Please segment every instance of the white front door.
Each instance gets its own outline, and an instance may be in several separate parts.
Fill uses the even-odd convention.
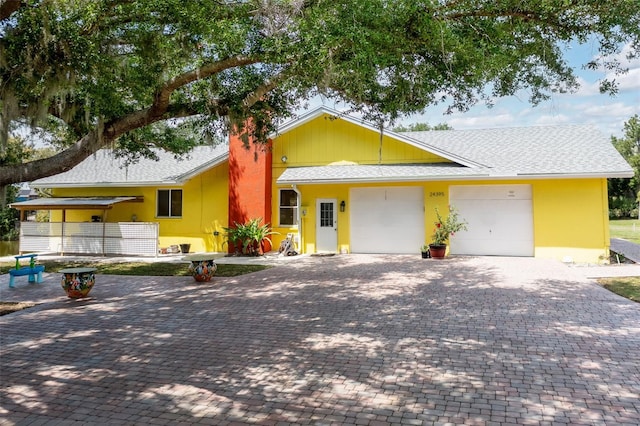
[[[336,199],[317,199],[316,210],[316,252],[337,252],[337,215],[336,211],[337,203]]]

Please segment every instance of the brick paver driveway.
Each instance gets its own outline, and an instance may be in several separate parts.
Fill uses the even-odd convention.
[[[236,278],[216,279],[214,284],[196,285],[190,277],[134,277],[100,276],[89,301],[66,300],[55,275],[48,274],[42,288],[18,282],[14,291],[6,289],[7,275],[0,277],[1,299],[39,299],[46,302],[28,310],[1,317],[1,378],[0,424],[39,424],[47,421],[128,424],[228,423],[397,424],[463,423],[470,424],[640,424],[640,305],[622,299],[577,276],[576,270],[555,262],[514,258],[462,258],[440,261],[422,260],[415,256],[351,256],[304,258],[296,263]]]

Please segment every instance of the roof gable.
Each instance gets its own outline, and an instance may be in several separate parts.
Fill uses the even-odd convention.
[[[284,135],[309,124],[316,120],[324,118],[340,120],[365,130],[379,134],[381,130],[376,126],[363,119],[322,106],[297,117],[279,127],[277,133],[270,135],[271,139],[275,140],[280,138]],[[429,146],[428,144],[422,143],[404,134],[393,132],[385,128],[382,136],[431,154],[436,157],[438,157],[443,161],[450,161],[465,166],[473,167],[481,165],[470,159],[456,154],[437,146]]]
[[[158,157],[158,161],[144,158],[133,164],[126,166],[124,159],[116,158],[113,154],[112,150],[104,149],[98,151],[67,172],[34,181],[30,186],[43,188],[52,187],[105,187],[148,186],[181,184],[195,176],[222,163],[228,159],[228,144],[222,144],[215,146],[197,146],[188,154],[182,158],[175,158],[174,154],[158,149],[154,151]]]
[[[273,152],[276,159],[286,155],[288,167],[312,166],[322,166],[339,163],[344,164],[397,164],[420,163],[446,163],[451,161],[434,153],[415,143],[409,144],[376,129],[353,122],[349,120],[337,119],[332,115],[324,113],[315,116],[273,138]]]
[[[464,167],[455,167],[452,163],[426,167],[422,164],[381,164],[377,166],[338,168],[343,166],[309,167],[288,168],[277,180],[279,184],[345,182],[415,181],[461,179],[549,178],[604,177],[633,177],[633,170],[617,151],[606,137],[593,126],[570,125],[566,126],[547,126],[474,130],[454,130],[394,133],[385,131],[390,137],[432,153],[436,153]],[[301,117],[301,123],[308,122],[326,111],[325,107]],[[341,118],[376,131],[374,126],[341,114]],[[284,131],[292,131],[299,123],[292,123],[284,127]]]

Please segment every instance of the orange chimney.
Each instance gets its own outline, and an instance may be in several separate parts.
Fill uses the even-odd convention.
[[[229,226],[233,226],[237,223],[243,224],[252,219],[262,218],[264,223],[271,223],[272,173],[272,157],[270,141],[267,145],[257,144],[250,141],[249,148],[245,147],[239,135],[233,133],[229,138]],[[233,252],[236,248],[229,246],[229,253]],[[264,248],[265,252],[271,250],[270,246]]]

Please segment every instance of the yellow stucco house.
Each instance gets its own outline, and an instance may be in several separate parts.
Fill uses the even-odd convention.
[[[300,253],[417,253],[422,245],[431,241],[436,206],[443,213],[453,204],[468,223],[468,231],[458,233],[449,243],[451,255],[531,256],[585,262],[604,262],[608,257],[609,240],[608,223],[607,178],[633,176],[633,171],[604,135],[591,126],[561,126],[396,133],[388,131],[382,133],[374,126],[357,118],[322,107],[307,113],[281,127],[266,150],[254,147],[247,152],[236,137],[217,147],[199,147],[181,161],[160,152],[160,161],[144,160],[126,167],[108,151],[101,151],[68,172],[31,183],[34,188],[51,188],[54,199],[15,204],[20,208],[52,208],[51,222],[86,223],[90,221],[156,224],[159,247],[190,242],[193,251],[225,251],[223,226],[261,216],[277,233],[274,246],[288,233],[295,233]],[[92,199],[104,205],[82,205]]]

